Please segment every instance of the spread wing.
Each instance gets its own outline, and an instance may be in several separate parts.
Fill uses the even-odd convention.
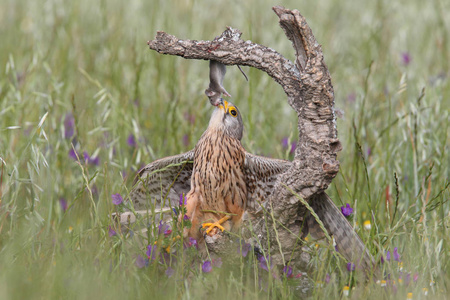
[[[151,200],[156,209],[167,207],[173,207],[178,206],[181,193],[187,194],[190,189],[191,177],[193,168],[194,150],[191,151],[177,155],[164,158],[154,161],[143,168],[136,177],[133,186],[134,186],[130,194],[130,199],[133,203],[136,210],[148,208]]]
[[[254,213],[260,209],[260,203],[264,203],[271,195],[279,174],[286,172],[290,167],[292,163],[289,161],[279,159],[275,159],[254,155],[246,152],[244,170],[246,178],[247,192],[247,211]]]

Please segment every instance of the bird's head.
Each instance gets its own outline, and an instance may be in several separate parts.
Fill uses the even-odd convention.
[[[209,126],[208,128],[212,129],[221,130],[226,134],[235,138],[241,141],[243,134],[243,123],[241,115],[238,109],[235,105],[230,102],[225,101],[221,98],[219,105],[215,109],[210,120]]]

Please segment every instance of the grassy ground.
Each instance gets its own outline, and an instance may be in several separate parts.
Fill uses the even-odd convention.
[[[186,255],[179,255],[174,274],[167,272],[167,264],[150,261],[149,266],[141,268],[135,264],[138,255],[145,257],[146,248],[124,234],[111,235],[109,214],[117,209],[112,203],[112,193],[126,195],[137,168],[152,160],[191,149],[207,126],[211,108],[203,92],[208,83],[208,62],[162,56],[147,49],[146,42],[159,30],[190,39],[212,39],[229,26],[241,29],[244,38],[269,46],[292,58],[291,46],[278,26],[275,14],[271,12],[272,1],[119,1],[1,0],[0,8],[0,299],[91,299],[95,297],[115,299],[160,297],[171,298],[294,298],[295,278],[280,280],[269,277],[250,254],[233,268],[224,264],[208,273],[203,272],[199,263],[191,266],[188,260],[196,258],[195,248],[188,247]],[[282,5],[300,10],[307,19],[323,49],[333,80],[337,107],[342,113],[338,123],[339,136],[344,147],[339,156],[341,170],[328,192],[339,206],[348,202],[355,209],[352,220],[364,241],[378,257],[390,250],[391,260],[382,266],[391,275],[385,286],[352,280],[353,274],[335,262],[331,253],[313,250],[311,279],[317,283],[312,295],[316,298],[341,297],[344,286],[349,286],[351,298],[407,298],[410,292],[415,299],[424,298],[424,287],[430,297],[445,299],[450,285],[449,129],[450,88],[449,81],[450,41],[450,5],[445,1],[350,1],[320,0],[316,1],[285,1]],[[256,70],[245,69],[251,81],[246,82],[236,67],[228,70],[225,85],[244,116],[245,130],[243,145],[250,152],[281,158],[293,158],[288,147],[282,143],[282,139],[296,140],[296,116],[287,103],[280,87],[267,76]],[[72,146],[81,156],[81,164],[69,156]],[[183,247],[177,240],[172,246],[180,253]],[[394,247],[400,256],[400,262],[394,261]],[[364,221],[371,221],[371,230],[364,229]],[[162,243],[177,235],[175,229]],[[89,160],[82,159],[84,151],[90,156]]]

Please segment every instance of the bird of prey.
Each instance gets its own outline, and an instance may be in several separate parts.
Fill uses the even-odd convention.
[[[222,84],[226,66],[217,62],[210,62],[210,86],[205,92],[215,108],[207,128],[193,150],[181,154],[160,159],[149,164],[141,170],[135,180],[134,187],[130,194],[130,199],[136,209],[148,208],[150,203],[155,210],[178,206],[180,195],[187,195],[187,216],[192,220],[192,227],[185,232],[186,236],[202,239],[204,233],[200,232],[201,226],[206,229],[205,234],[215,235],[219,230],[238,230],[244,213],[254,216],[270,198],[280,174],[288,172],[293,162],[279,159],[275,159],[254,155],[245,151],[241,144],[243,129],[242,117],[237,107],[230,102],[224,101],[220,96],[227,93]],[[374,265],[374,260],[355,231],[333,202],[324,192],[308,200],[311,206],[329,234],[334,237],[338,250],[347,260],[355,262],[356,257],[360,261],[359,265],[368,270]],[[309,214],[298,218],[304,221],[303,236],[309,233],[314,237],[323,238],[324,234],[315,217]]]
[[[200,226],[206,228],[206,234],[214,235],[218,229],[236,230],[239,226],[244,211],[252,212],[258,210],[260,202],[267,200],[270,196],[279,174],[287,171],[291,163],[284,160],[268,158],[251,154],[245,151],[241,144],[243,132],[243,124],[241,115],[237,107],[230,102],[220,100],[219,104],[214,110],[207,129],[203,134],[194,149],[188,152],[158,160],[144,167],[137,177],[135,187],[129,196],[135,207],[142,208],[149,199],[155,200],[155,207],[160,208],[168,206],[177,206],[181,194],[186,194],[187,206],[187,215],[192,223],[191,229],[184,234],[201,240],[202,234],[199,230]]]

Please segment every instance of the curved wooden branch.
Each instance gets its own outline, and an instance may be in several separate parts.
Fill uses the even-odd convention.
[[[155,39],[148,42],[149,48],[163,54],[176,55],[188,59],[214,60],[225,65],[241,65],[250,66],[264,71],[283,87],[290,105],[298,113],[298,127],[299,137],[294,160],[290,169],[280,176],[269,203],[269,210],[264,220],[256,218],[257,222],[251,225],[263,245],[271,245],[270,252],[274,263],[281,265],[289,261],[299,262],[300,267],[305,267],[305,260],[298,239],[307,219],[311,230],[315,220],[309,221],[311,216],[298,197],[306,199],[320,218],[324,220],[324,226],[337,240],[337,249],[348,259],[367,269],[373,264],[373,259],[351,226],[324,192],[339,170],[339,163],[336,157],[341,148],[337,133],[334,109],[334,94],[330,75],[324,60],[322,51],[304,17],[296,10],[289,10],[279,6],[272,8],[279,18],[280,25],[293,45],[297,60],[293,63],[271,48],[240,39],[241,34],[237,29],[228,28],[218,37],[211,41],[182,40],[163,32],[158,32]],[[220,247],[211,240],[208,248]],[[270,222],[269,226],[263,222]]]
[[[229,27],[218,37],[211,41],[182,40],[164,32],[158,32],[154,40],[148,41],[149,48],[161,53],[180,56],[187,59],[193,59],[214,60],[226,65],[241,65],[250,66],[264,71],[282,86],[288,97],[288,102],[297,112],[299,116],[299,138],[295,158],[296,164],[288,173],[291,180],[281,180],[303,197],[308,198],[317,192],[325,190],[339,169],[339,164],[336,158],[336,153],[341,149],[337,134],[333,109],[333,90],[329,73],[323,59],[323,54],[308,25],[298,11],[292,11],[276,6],[274,10],[280,19],[280,23],[286,34],[293,44],[297,54],[296,66],[273,49],[248,41],[241,40],[241,32]],[[295,170],[295,176],[291,175]]]
[[[150,48],[162,54],[166,54],[180,56],[186,59],[193,59],[214,60],[226,65],[240,65],[253,67],[261,70],[265,72],[284,88],[286,94],[295,96],[296,90],[291,87],[296,84],[299,74],[294,65],[294,64],[272,49],[252,42],[240,39],[241,33],[239,30],[229,27],[218,37],[211,41],[182,40],[164,32],[158,31],[155,39],[147,42]]]

